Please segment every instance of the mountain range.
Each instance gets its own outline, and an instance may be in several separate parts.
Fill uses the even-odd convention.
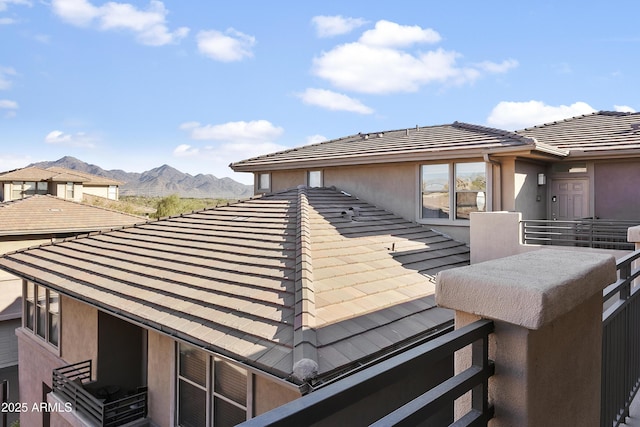
[[[43,168],[56,166],[104,177],[123,182],[120,188],[120,196],[132,195],[158,197],[163,197],[177,193],[181,197],[204,198],[242,199],[253,195],[253,187],[238,182],[228,177],[218,178],[210,174],[199,174],[194,176],[180,171],[166,164],[156,168],[140,173],[126,172],[122,170],[105,170],[98,166],[84,162],[71,156],[66,156],[55,161],[44,161],[28,165]]]

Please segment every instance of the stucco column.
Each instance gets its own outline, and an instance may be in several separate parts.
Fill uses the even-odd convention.
[[[602,289],[616,280],[615,259],[609,255],[544,249],[441,272],[437,278],[436,302],[441,306],[456,310],[456,328],[482,318],[494,319],[495,331],[490,338],[489,357],[495,361],[495,375],[489,379],[489,398],[496,411],[490,426],[538,426],[565,425],[598,426],[600,410],[601,354],[602,338]],[[462,371],[469,363],[469,352],[457,354],[456,371]],[[468,410],[463,398],[456,408],[457,414],[464,414]]]
[[[628,228],[627,238],[628,242],[635,243],[635,249],[638,250],[640,249],[640,226],[634,226],[636,227],[632,227]]]

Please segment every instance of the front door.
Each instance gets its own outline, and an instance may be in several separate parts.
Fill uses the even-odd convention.
[[[553,220],[571,220],[590,217],[589,200],[589,183],[588,179],[555,179],[552,181],[551,196],[551,215]]]

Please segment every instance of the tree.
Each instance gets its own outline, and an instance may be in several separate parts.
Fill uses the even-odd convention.
[[[159,218],[176,215],[181,213],[181,202],[180,198],[177,194],[173,194],[159,200],[156,207],[156,212],[155,217]]]

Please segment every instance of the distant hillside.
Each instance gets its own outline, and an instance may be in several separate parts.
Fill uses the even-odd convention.
[[[240,199],[250,197],[253,193],[253,188],[238,182],[230,178],[218,178],[210,174],[200,174],[193,176],[166,165],[141,173],[132,173],[121,170],[105,170],[95,165],[89,164],[70,156],[66,156],[58,160],[41,162],[29,165],[44,168],[57,166],[118,180],[125,183],[120,188],[120,195],[158,196],[162,197],[177,193],[180,197]]]

